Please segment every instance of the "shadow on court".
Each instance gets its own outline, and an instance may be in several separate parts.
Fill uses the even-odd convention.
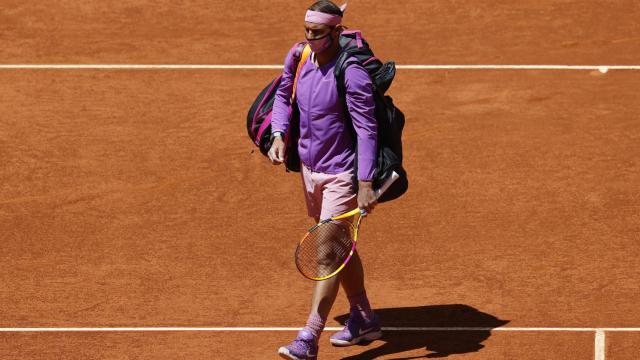
[[[399,357],[394,359],[440,358],[455,354],[460,354],[476,352],[483,348],[482,342],[491,336],[490,330],[452,331],[384,331],[381,339],[368,346],[374,346],[382,341],[382,345],[365,351],[360,354],[343,358],[351,360],[359,359],[374,359],[378,357],[423,348],[428,352],[424,355],[413,357]],[[509,321],[502,320],[469,306],[460,304],[412,307],[376,309],[376,312],[380,318],[382,327],[469,327],[494,328],[506,325]],[[343,325],[349,314],[345,314],[334,318]]]

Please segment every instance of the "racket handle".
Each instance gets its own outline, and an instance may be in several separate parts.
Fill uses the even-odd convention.
[[[398,173],[394,171],[393,171],[391,175],[379,189],[375,190],[375,196],[377,200],[383,193],[387,191],[390,186],[400,177]],[[368,214],[366,210],[362,209],[360,209],[360,213],[362,217],[367,216]]]
[[[394,170],[391,175],[380,188],[375,191],[375,195],[377,200],[382,194],[388,190],[388,189],[393,183],[395,181],[400,177]]]

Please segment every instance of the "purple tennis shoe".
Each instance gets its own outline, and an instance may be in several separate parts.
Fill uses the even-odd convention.
[[[372,341],[382,337],[382,333],[378,318],[374,315],[374,319],[367,323],[363,320],[362,316],[356,311],[352,311],[349,318],[345,323],[345,327],[340,331],[334,334],[329,338],[332,345],[340,347],[352,346],[364,342]]]
[[[301,330],[293,342],[286,346],[280,347],[278,352],[281,357],[285,359],[296,360],[317,360],[318,346],[314,337],[311,333],[305,330]]]

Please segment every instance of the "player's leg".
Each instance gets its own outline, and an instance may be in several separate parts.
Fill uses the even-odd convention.
[[[366,341],[371,341],[380,338],[382,334],[378,319],[371,307],[369,303],[364,285],[364,273],[362,263],[359,254],[356,252],[341,274],[341,283],[350,303],[350,315],[343,329],[331,336],[330,341],[334,346],[348,346],[357,344]]]
[[[362,263],[359,255],[357,251],[356,251],[349,262],[345,267],[342,272],[340,278],[343,289],[348,297],[351,297],[365,292],[364,279],[364,273]]]
[[[317,223],[321,219],[327,219],[347,212],[357,207],[357,199],[352,189],[351,185],[352,171],[334,175],[326,174],[313,174],[317,184],[321,184],[322,194],[322,204],[319,217],[315,219]],[[325,323],[338,292],[342,275],[338,275],[323,281],[317,282],[314,291],[312,299],[311,313],[308,324],[310,331],[315,331],[319,328],[317,335],[318,338]]]
[[[316,173],[313,179],[321,186],[322,192],[322,200],[319,217],[315,218],[316,222],[322,219],[327,219],[347,212],[357,207],[357,199],[351,187],[351,181],[352,171],[348,171],[337,175]],[[325,324],[338,292],[340,284],[340,273],[338,275],[323,281],[317,282],[314,291],[308,325],[310,331],[317,332],[317,339]]]
[[[337,295],[339,288],[340,281],[339,277],[335,276],[329,279],[317,282],[312,297],[310,313],[304,328],[299,332],[295,340],[290,344],[279,349],[279,353],[282,357],[290,359],[315,359],[318,352],[318,340],[325,325],[328,315]],[[330,201],[324,201],[324,195],[325,183],[331,180],[331,176],[311,171],[303,165],[301,167],[301,173],[306,203],[309,216],[313,218],[317,224],[323,214],[323,207],[330,205]]]
[[[358,312],[361,318],[366,322],[373,320],[374,314],[368,300],[364,284],[364,273],[361,259],[357,250],[343,271],[341,278],[341,284],[349,300],[350,306],[351,309]]]
[[[370,305],[367,295],[364,283],[364,272],[362,262],[357,250],[347,265],[340,275],[341,284],[348,298],[350,305],[350,317],[342,330],[332,335],[330,339],[331,343],[335,346],[348,346],[357,344],[364,341],[370,341],[380,338],[382,335],[379,322]]]

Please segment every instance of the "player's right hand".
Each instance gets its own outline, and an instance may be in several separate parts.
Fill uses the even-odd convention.
[[[285,146],[284,142],[280,136],[276,136],[273,141],[272,145],[268,153],[268,157],[273,165],[278,165],[282,164],[284,160]]]

